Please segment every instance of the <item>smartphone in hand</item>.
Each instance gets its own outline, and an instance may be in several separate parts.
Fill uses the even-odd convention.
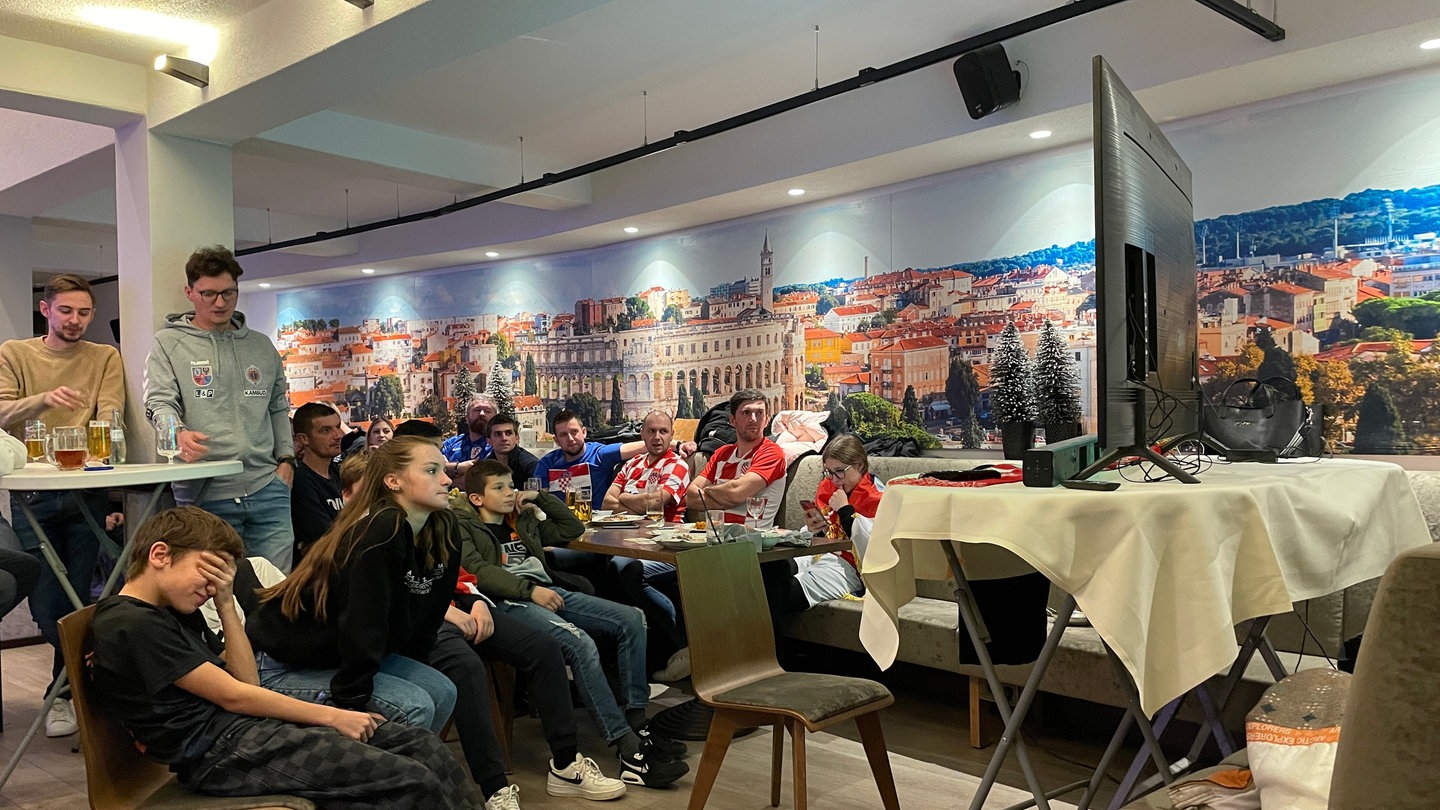
[[[807,524],[813,527],[818,522],[824,523],[824,518],[817,506],[816,501],[806,499],[799,502],[807,518]],[[817,535],[823,532],[816,530]]]

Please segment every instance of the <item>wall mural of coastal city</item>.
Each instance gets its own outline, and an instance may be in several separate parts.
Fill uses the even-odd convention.
[[[432,418],[451,429],[465,391],[500,379],[512,385],[520,421],[544,433],[547,414],[563,406],[579,410],[593,429],[625,422],[656,408],[696,418],[740,388],[759,388],[775,409],[823,410],[840,401],[873,431],[914,438],[927,447],[998,447],[988,396],[990,364],[1003,328],[1013,322],[1030,350],[1048,320],[1073,350],[1082,396],[1082,423],[1094,430],[1095,282],[1091,164],[1088,150],[1081,148],[967,170],[864,196],[576,253],[280,293],[276,320],[293,403],[333,401],[361,423],[375,414]],[[1274,182],[1249,197],[1261,205],[1196,221],[1201,384],[1212,397],[1244,376],[1293,375],[1306,399],[1323,405],[1327,438],[1337,452],[1440,453],[1440,362],[1432,349],[1440,323],[1440,153],[1433,112],[1429,132],[1410,127],[1373,146],[1381,158],[1326,187],[1322,162],[1288,200]],[[1174,139],[1196,173],[1196,213],[1229,205],[1249,167],[1225,167],[1210,158],[1243,139],[1260,141],[1357,103],[1338,96],[1193,128]],[[1440,85],[1430,76],[1393,91],[1415,102],[1416,85]]]

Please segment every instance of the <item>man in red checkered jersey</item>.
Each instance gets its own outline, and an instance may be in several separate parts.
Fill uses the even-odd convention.
[[[673,449],[673,421],[666,412],[655,410],[648,413],[642,421],[641,438],[647,451],[630,459],[624,464],[604,496],[603,509],[644,514],[656,508],[655,496],[658,490],[660,496],[659,505],[664,510],[664,520],[671,522],[682,520],[686,509],[686,491],[690,481],[689,464]]]
[[[707,510],[724,509],[726,523],[746,523],[748,503],[752,497],[764,497],[765,503],[756,521],[756,528],[771,528],[784,495],[786,480],[786,467],[783,452],[779,446],[764,435],[769,416],[767,403],[762,392],[756,389],[743,389],[732,395],[729,404],[730,422],[737,432],[737,442],[720,447],[711,457],[704,471],[694,479],[687,492],[687,499],[702,502]]]

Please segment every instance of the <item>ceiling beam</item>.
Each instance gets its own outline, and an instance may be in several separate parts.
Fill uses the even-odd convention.
[[[1273,42],[1283,41],[1286,36],[1285,30],[1272,21],[1262,16],[1251,8],[1241,4],[1235,0],[1196,0],[1201,4]]]

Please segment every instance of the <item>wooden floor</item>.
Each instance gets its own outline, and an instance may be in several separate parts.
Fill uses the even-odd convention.
[[[965,681],[930,670],[899,669],[881,676],[897,695],[897,703],[882,716],[889,751],[924,765],[933,784],[936,770],[943,790],[947,771],[981,776],[993,748],[971,749],[966,740]],[[71,750],[79,736],[47,740],[41,730],[8,784],[0,792],[0,808],[28,808],[32,810],[81,810],[87,806],[83,757]],[[1087,778],[1100,755],[1113,722],[1111,715],[1062,711],[1051,707],[1044,724],[1032,723],[1024,735],[1041,781],[1047,788]],[[33,646],[0,651],[3,668],[4,730],[0,735],[0,754],[8,761],[37,713],[51,660],[49,647]],[[862,761],[827,762],[823,746],[811,745],[808,758],[811,807],[867,809],[880,806],[873,782]],[[517,717],[514,782],[521,787],[521,801],[526,810],[581,806],[578,799],[554,799],[545,794],[546,751],[536,719]],[[714,810],[759,810],[768,806],[768,766],[762,756],[728,758],[708,807]],[[686,777],[675,790],[653,790],[632,787],[619,804],[636,810],[685,807],[692,777]],[[917,810],[964,807],[968,789],[918,797],[905,783],[907,771],[896,766],[903,806]],[[581,750],[595,758],[607,774],[616,775],[616,766],[581,713]],[[1011,756],[999,781],[1016,787],[1025,783]],[[986,727],[991,744],[1001,728],[993,707],[987,705]],[[655,700],[658,707],[687,697],[674,689]],[[692,743],[689,759],[692,771],[698,766],[701,743]],[[791,807],[789,773],[784,780],[781,807]],[[859,740],[852,725],[832,729],[838,736]],[[1108,802],[1116,781],[1108,779],[1102,797]],[[833,668],[834,661],[811,661],[820,669]],[[1062,797],[1074,803],[1079,794]],[[761,747],[770,744],[752,736]],[[458,744],[450,744],[459,757]],[[1123,768],[1111,769],[1117,777]]]

